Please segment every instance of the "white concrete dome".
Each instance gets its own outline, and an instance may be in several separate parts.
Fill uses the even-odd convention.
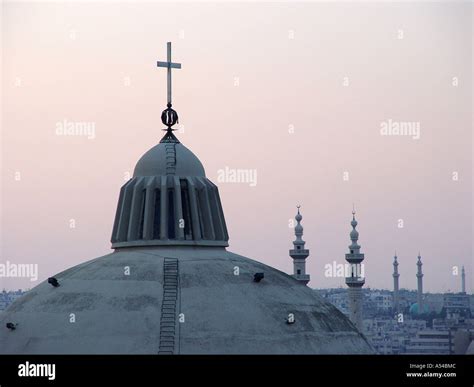
[[[83,263],[58,274],[50,273],[59,283],[58,288],[45,281],[14,302],[0,317],[0,353],[19,354],[331,354],[373,353],[372,347],[343,314],[300,281],[269,266],[227,251],[228,235],[217,187],[204,176],[204,167],[194,155],[170,135],[167,140],[148,151],[137,164],[134,176],[121,189],[112,236],[113,253]],[[17,324],[14,330],[5,328],[7,323]],[[260,273],[260,281],[255,281],[255,273]]]
[[[163,142],[154,146],[143,155],[137,163],[133,175],[135,177],[167,175],[170,165],[174,163],[174,174],[178,176],[198,176],[205,177],[205,171],[203,166],[199,159],[190,150],[180,143],[163,143]]]
[[[266,265],[226,251],[222,248],[158,247],[152,248],[121,249],[113,253],[82,264],[55,275],[61,285],[56,288],[44,282],[11,305],[7,312],[0,315],[0,353],[113,354],[152,354],[163,353],[186,354],[268,354],[371,353],[371,347],[345,316],[313,291],[290,276]],[[179,275],[176,286],[164,282],[167,268],[177,263]],[[9,332],[4,325],[10,321],[18,323],[17,329]],[[257,283],[252,279],[257,272],[264,272],[264,279]],[[289,314],[294,315],[294,324],[287,324]],[[75,314],[75,323],[70,322],[70,313]],[[130,275],[124,275],[125,267],[130,267]],[[239,275],[235,275],[235,267],[239,267]]]

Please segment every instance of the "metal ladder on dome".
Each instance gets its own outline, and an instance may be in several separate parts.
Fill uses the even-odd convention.
[[[176,161],[176,148],[175,150],[176,143],[165,143],[166,166],[166,171],[167,175],[172,175],[175,173]]]
[[[176,310],[178,298],[178,280],[179,270],[178,259],[170,258],[164,258],[163,274],[164,278],[163,283],[163,297],[161,309],[160,329],[159,354],[175,354],[175,340],[177,321]]]

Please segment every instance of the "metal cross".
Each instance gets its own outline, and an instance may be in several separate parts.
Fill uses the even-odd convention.
[[[167,42],[167,62],[163,62],[159,61],[157,63],[157,67],[166,67],[167,69],[167,93],[168,103],[171,107],[172,100],[171,95],[171,69],[173,68],[178,69],[182,68],[180,63],[173,63],[171,60],[171,42]]]

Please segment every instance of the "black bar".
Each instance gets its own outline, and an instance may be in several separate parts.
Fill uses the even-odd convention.
[[[394,355],[360,355],[356,356],[340,355],[315,355],[301,356],[297,355],[239,356],[229,355],[225,356],[203,355],[205,356],[128,355],[1,355],[0,360],[0,387],[28,385],[89,385],[101,383],[105,386],[114,384],[138,386],[147,385],[159,386],[171,382],[176,386],[189,379],[195,386],[197,381],[214,381],[224,386],[230,383],[260,384],[265,385],[274,380],[284,384],[300,385],[327,386],[349,383],[353,386],[380,385],[423,385],[474,386],[474,356],[466,355],[436,356]],[[27,364],[55,364],[54,380],[49,380],[47,376],[19,376],[20,366],[24,372]],[[443,375],[434,377],[434,373]]]

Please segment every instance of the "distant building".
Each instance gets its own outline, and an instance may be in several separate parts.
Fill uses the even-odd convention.
[[[414,337],[418,331],[426,329],[426,320],[420,320],[404,319],[402,322],[397,319],[388,317],[382,317],[378,318],[364,320],[364,334],[369,340],[376,351],[380,354],[401,354],[405,353],[408,344],[411,337]]]
[[[369,300],[374,303],[376,308],[382,311],[389,311],[393,306],[393,298],[391,294],[389,292],[385,291],[384,292],[378,291],[374,291],[376,292],[371,292],[369,296]]]
[[[406,348],[406,354],[449,354],[453,353],[453,338],[450,331],[427,330],[423,330],[418,332],[415,338],[410,339],[409,343]]]
[[[445,318],[434,318],[432,322],[432,328],[435,330],[451,330],[470,329],[474,329],[474,319],[467,318],[462,316],[458,313],[451,313]]]
[[[0,311],[4,310],[5,309],[18,298],[23,295],[26,292],[20,289],[15,291],[7,291],[4,289],[0,294]]]
[[[446,311],[447,315],[455,313],[459,313],[466,314],[470,315],[470,297],[465,293],[445,293],[443,297],[443,307]]]
[[[474,347],[471,343],[474,336],[474,319],[470,317],[473,312],[460,313],[460,311],[466,311],[465,306],[472,306],[471,295],[459,298],[460,293],[451,294],[431,293],[424,294],[424,306],[426,314],[420,320],[417,310],[413,311],[414,306],[418,307],[416,301],[418,294],[415,290],[399,289],[400,301],[400,313],[394,313],[392,306],[393,292],[385,289],[374,289],[366,288],[362,289],[363,301],[362,315],[364,316],[362,333],[364,334],[378,354],[402,354],[411,353],[438,354],[448,353],[449,349],[453,353],[462,354],[467,352],[469,345],[472,351]],[[322,289],[316,290],[319,294],[348,316],[349,313],[349,303],[348,294],[341,288],[335,289]],[[451,347],[445,343],[451,338]],[[413,313],[407,313],[411,307]]]
[[[347,290],[343,288],[338,288],[336,289],[316,289],[315,291],[328,301],[343,313],[344,315],[349,316],[349,307],[348,303]]]

